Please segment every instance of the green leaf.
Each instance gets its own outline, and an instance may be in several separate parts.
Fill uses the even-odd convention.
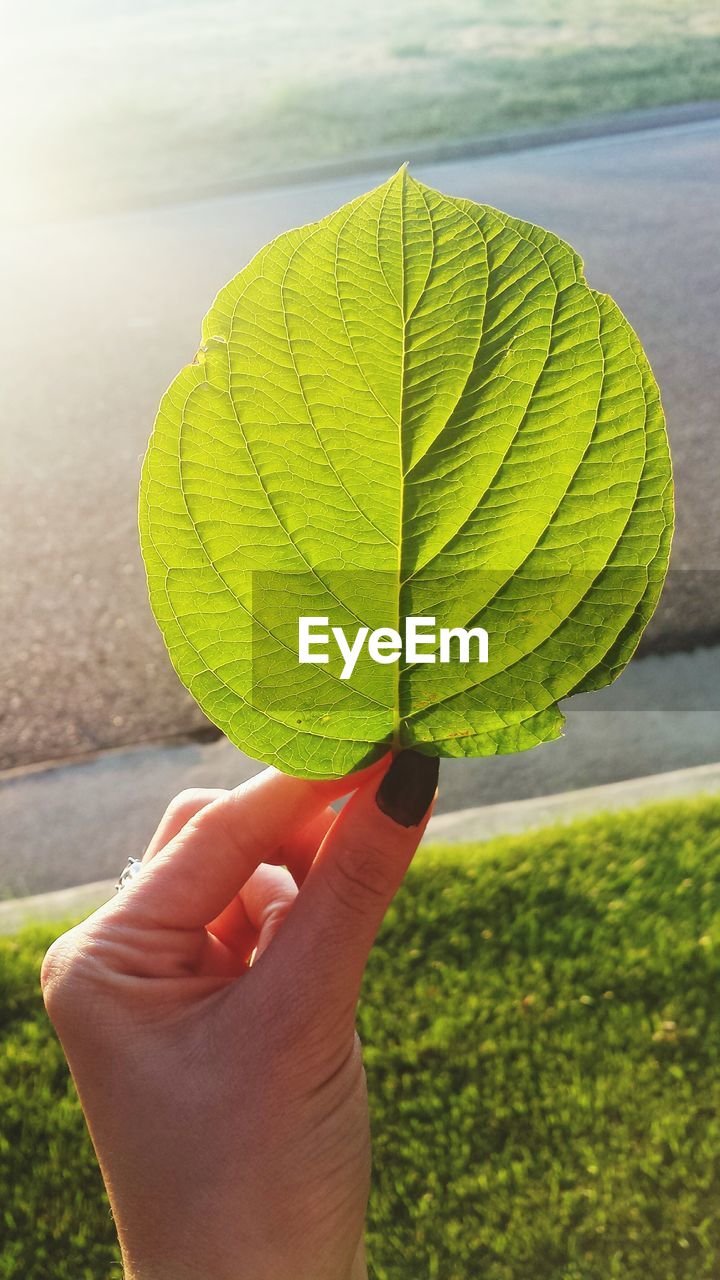
[[[400,171],[389,182],[321,221],[285,234],[266,247],[219,295],[206,318],[197,362],[180,372],[162,401],[143,469],[139,520],[151,602],[177,672],[211,720],[251,756],[304,776],[339,776],[376,758],[393,743],[450,757],[524,750],[561,734],[560,698],[607,684],[623,671],[657,602],[667,565],[672,523],[671,469],[659,392],[637,338],[611,299],[587,287],[579,257],[555,235],[485,206],[441,195]],[[364,652],[348,681],[337,650],[323,667],[298,662],[298,616],[325,616],[352,639],[358,626],[402,628],[406,616],[436,617],[437,627],[483,626],[489,635],[489,661],[377,664]]]

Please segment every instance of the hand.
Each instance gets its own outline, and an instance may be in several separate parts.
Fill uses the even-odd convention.
[[[169,807],[146,853],[142,870],[111,902],[53,944],[44,961],[42,983],[47,1007],[65,1048],[103,1172],[119,1235],[127,1280],[360,1280],[365,1277],[363,1230],[370,1179],[370,1143],[366,1087],[354,1017],[364,966],[380,923],[422,836],[436,789],[438,759],[408,751],[341,782],[306,782],[268,770],[232,792],[185,792]],[[328,805],[347,791],[349,781],[358,789],[338,816]]]

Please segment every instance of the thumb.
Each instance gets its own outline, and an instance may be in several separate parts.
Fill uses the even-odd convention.
[[[346,804],[325,838],[282,930],[275,940],[285,955],[275,957],[297,974],[299,1002],[306,1018],[318,1013],[329,1030],[354,1028],[355,1008],[367,959],[378,929],[423,836],[437,788],[439,759],[409,749],[396,755],[378,786],[377,775],[360,788]]]

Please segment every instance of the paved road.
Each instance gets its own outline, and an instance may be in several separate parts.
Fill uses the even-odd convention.
[[[562,706],[567,718],[564,738],[516,755],[442,761],[436,815],[447,815],[476,806],[490,806],[490,812],[472,827],[486,834],[508,827],[508,812],[515,830],[517,803],[624,780],[705,766],[720,760],[720,645],[685,653],[653,655],[631,664],[616,683],[604,690],[571,698]],[[136,856],[146,845],[169,799],[185,787],[234,787],[261,768],[222,739],[213,743],[126,748],[64,767],[22,771],[0,777],[0,900],[115,877],[130,855]],[[536,824],[556,819],[557,804],[550,800],[535,819]],[[502,827],[497,828],[498,806],[504,811]],[[634,804],[637,797],[625,796],[625,803]],[[655,799],[665,794],[654,787]]]
[[[204,720],[177,682],[148,611],[135,531],[136,487],[140,461],[160,393],[179,367],[194,355],[202,316],[215,292],[265,241],[290,226],[316,218],[386,176],[382,173],[141,213],[30,228],[2,235],[0,273],[3,279],[2,384],[0,647],[4,700],[0,710],[0,769],[118,744],[163,738],[201,728]],[[440,188],[493,204],[553,228],[583,252],[590,283],[613,294],[641,334],[664,393],[675,460],[679,509],[673,580],[653,629],[652,644],[678,647],[720,635],[720,531],[719,332],[720,292],[716,179],[720,169],[720,120],[494,157],[417,168],[417,174]]]

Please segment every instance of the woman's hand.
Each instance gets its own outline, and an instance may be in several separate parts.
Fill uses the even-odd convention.
[[[306,782],[268,770],[233,792],[186,792],[170,806],[144,858],[142,870],[114,899],[51,946],[41,974],[45,999],[70,1063],[110,1196],[128,1280],[359,1280],[366,1275],[362,1238],[370,1175],[370,1145],[366,1087],[354,1017],[364,966],[379,925],[421,838],[436,789],[438,760],[405,751],[351,778],[356,791],[339,816],[328,805],[347,791],[348,782]]]

